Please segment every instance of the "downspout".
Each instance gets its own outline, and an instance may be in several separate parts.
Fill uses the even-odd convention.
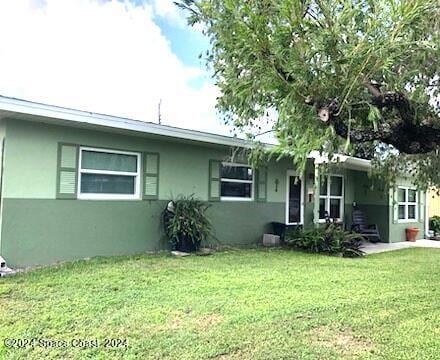
[[[315,158],[314,163],[314,196],[313,217],[313,222],[315,227],[319,227],[319,198],[320,180],[320,176],[319,165]]]
[[[4,201],[3,197],[4,169],[4,162],[5,142],[5,138],[4,136],[1,140],[0,151],[1,151],[0,164],[0,254],[2,254],[2,230],[3,210]]]
[[[425,231],[425,236],[428,240],[429,238],[429,193],[428,195],[429,190],[428,188],[425,192]]]

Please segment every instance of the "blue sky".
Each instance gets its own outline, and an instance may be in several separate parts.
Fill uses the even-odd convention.
[[[157,16],[154,20],[156,24],[160,27],[163,33],[170,43],[173,53],[177,55],[184,65],[198,67],[205,67],[205,62],[203,58],[199,58],[200,54],[204,55],[207,49],[209,49],[209,42],[206,36],[197,31],[192,29],[187,26],[184,27],[174,24],[170,21],[159,16]],[[196,87],[200,87],[202,83],[209,75],[206,77],[202,77],[192,80],[191,84]]]
[[[157,105],[161,100],[162,118],[164,124],[229,135],[230,131],[222,122],[215,110],[216,99],[219,95],[219,91],[199,54],[209,48],[208,40],[199,31],[188,26],[183,13],[169,0],[0,0],[0,94],[39,102],[155,122],[157,118]]]

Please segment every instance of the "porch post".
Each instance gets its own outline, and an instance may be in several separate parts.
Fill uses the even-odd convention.
[[[315,178],[314,183],[314,197],[313,218],[313,222],[315,227],[317,227],[319,223],[319,198],[320,184],[320,180],[319,163],[318,165],[315,158],[314,167],[314,174]]]

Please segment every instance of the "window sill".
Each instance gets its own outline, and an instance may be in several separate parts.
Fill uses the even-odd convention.
[[[231,197],[221,197],[220,199],[221,201],[230,202],[251,202],[255,200],[253,198],[249,198]]]
[[[102,201],[115,200],[134,201],[141,201],[142,199],[138,196],[106,196],[86,195],[78,195],[77,199],[80,200],[95,200]]]
[[[343,221],[340,219],[336,219],[336,221],[330,221],[330,224],[334,223],[337,224],[343,224]],[[323,219],[319,219],[318,222],[318,223],[323,224],[327,223],[325,222],[327,221]]]
[[[420,222],[416,219],[400,219],[396,222],[399,223],[405,224],[414,223],[418,223]]]

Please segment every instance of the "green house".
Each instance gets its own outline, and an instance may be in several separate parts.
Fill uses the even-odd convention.
[[[103,255],[117,255],[168,249],[161,223],[161,213],[170,199],[191,194],[211,203],[210,214],[218,244],[240,246],[260,243],[264,233],[271,232],[271,222],[309,226],[324,222],[325,211],[350,230],[353,208],[362,209],[370,223],[378,224],[382,241],[389,242],[405,241],[405,227],[420,228],[419,238],[425,235],[425,194],[414,187],[406,180],[393,189],[383,184],[372,187],[368,174],[370,167],[369,160],[340,156],[337,172],[321,177],[318,170],[322,157],[311,154],[305,173],[298,173],[290,159],[273,160],[260,169],[253,169],[239,158],[230,156],[238,149],[248,148],[250,144],[242,140],[223,136],[8,98],[0,96],[0,129],[2,162],[1,173],[0,253],[10,266],[19,267]]]

